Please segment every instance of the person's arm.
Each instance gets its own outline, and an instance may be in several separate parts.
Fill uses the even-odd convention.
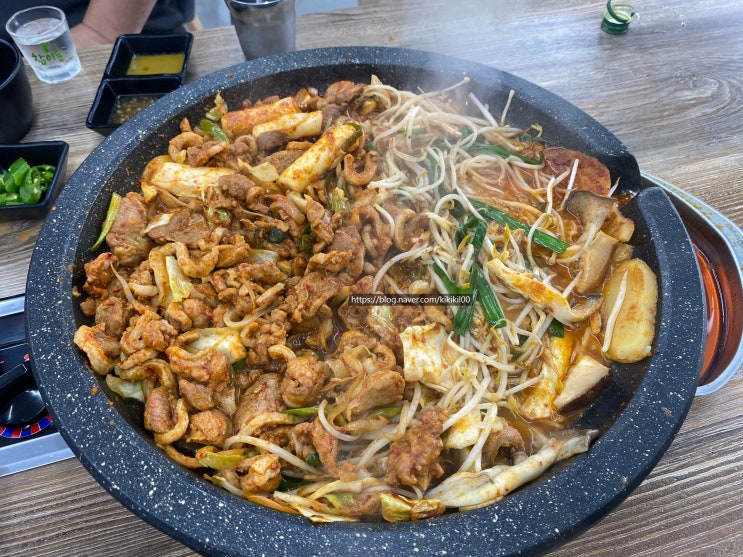
[[[152,11],[157,0],[90,0],[89,4],[82,22],[71,29],[74,42],[78,48],[100,44],[113,44],[120,34],[140,33]]]

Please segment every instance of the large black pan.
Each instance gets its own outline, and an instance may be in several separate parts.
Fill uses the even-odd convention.
[[[74,173],[44,225],[32,259],[27,290],[28,329],[36,379],[65,440],[93,476],[122,503],[145,520],[198,551],[215,555],[347,555],[394,554],[501,555],[547,551],[589,527],[624,499],[643,480],[668,447],[685,416],[695,392],[704,344],[704,303],[700,277],[688,237],[673,206],[660,187],[643,188],[636,160],[612,134],[580,110],[541,88],[493,68],[443,56],[398,49],[348,47],[299,52],[258,60],[222,70],[179,89],[139,114],[104,141]],[[600,429],[602,435],[587,453],[552,469],[546,476],[492,506],[415,523],[389,524],[311,524],[305,519],[268,510],[228,494],[166,458],[143,428],[141,406],[124,400],[109,405],[105,384],[86,367],[85,357],[72,344],[74,330],[85,321],[72,290],[83,283],[83,263],[93,256],[89,250],[99,231],[112,191],[122,194],[137,188],[141,171],[149,158],[166,151],[168,139],[178,133],[178,122],[185,116],[198,122],[220,90],[230,106],[273,94],[290,94],[307,85],[319,88],[339,79],[368,80],[372,74],[397,87],[431,90],[470,77],[472,90],[496,112],[500,111],[511,88],[517,93],[509,112],[510,123],[521,126],[540,123],[549,141],[592,154],[605,162],[624,190],[637,194],[627,210],[638,225],[633,243],[659,276],[660,295],[654,355],[640,364],[615,366],[615,382],[588,411],[579,425]]]

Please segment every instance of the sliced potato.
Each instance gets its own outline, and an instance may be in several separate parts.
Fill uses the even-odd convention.
[[[603,348],[606,355],[614,361],[626,363],[639,361],[650,355],[655,332],[655,321],[658,293],[656,276],[647,264],[639,259],[630,259],[615,266],[603,291],[605,300],[601,310],[604,326],[604,341]]]
[[[561,412],[570,411],[588,403],[600,390],[607,383],[611,376],[610,368],[604,365],[587,355],[583,355],[574,365],[569,368],[560,393],[554,400],[554,407]]]

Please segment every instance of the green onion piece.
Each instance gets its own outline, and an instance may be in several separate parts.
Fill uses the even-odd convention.
[[[402,407],[383,407],[370,411],[367,417],[375,417],[380,416],[385,418],[390,419],[401,413]]]
[[[91,248],[91,251],[98,249],[103,242],[106,236],[110,230],[114,222],[120,206],[121,196],[115,192],[112,195],[104,222],[102,228],[101,232],[98,238]]]
[[[476,286],[477,299],[490,326],[497,328],[502,328],[506,326],[506,322],[504,314],[495,294],[479,267],[475,266],[473,269],[473,274],[472,281]]]
[[[311,466],[317,466],[321,464],[321,462],[318,453],[313,453],[306,459],[306,463],[310,465]]]
[[[475,284],[471,282],[471,286],[465,294],[470,294],[471,298],[469,304],[458,309],[453,322],[453,328],[454,332],[461,336],[462,336],[471,330],[474,320],[475,302],[477,297]]]
[[[202,130],[207,136],[213,140],[226,143],[230,143],[229,138],[220,126],[214,122],[208,119],[202,119],[200,122],[200,126]]]
[[[540,165],[544,161],[508,151],[503,146],[484,143],[477,143],[477,142],[466,148],[466,152],[470,154],[486,154],[499,156],[503,158],[515,157],[526,163],[536,165]]]
[[[355,129],[354,133],[350,136],[342,143],[341,148],[344,152],[349,150],[357,141],[363,133],[363,128],[358,124],[354,122],[348,123]]]
[[[218,470],[225,470],[233,468],[237,464],[248,457],[246,455],[238,454],[222,454],[211,452],[203,452],[201,456],[197,456],[199,463],[207,467]]]
[[[435,272],[443,282],[446,289],[449,294],[454,294],[456,295],[464,293],[463,289],[455,284],[453,280],[449,277],[445,270],[436,263],[434,263],[433,267]]]
[[[521,229],[529,233],[533,227],[512,217],[506,213],[492,206],[477,200],[469,199],[474,208],[484,217],[495,221],[504,226],[508,226],[513,229],[516,228]],[[540,230],[535,230],[533,236],[533,241],[537,244],[549,249],[559,254],[563,254],[569,244],[555,237]]]
[[[240,371],[245,370],[247,366],[246,359],[244,358],[240,360],[238,360],[232,364],[232,367],[233,371]]]
[[[311,482],[307,480],[289,481],[282,477],[279,485],[277,489],[282,492],[294,490],[309,484]]]
[[[298,408],[286,409],[282,411],[284,413],[297,416],[307,416],[316,415],[318,411],[318,407],[302,407]]]
[[[553,319],[550,324],[549,331],[552,336],[558,338],[564,338],[565,331],[564,330],[564,325],[556,319]]]

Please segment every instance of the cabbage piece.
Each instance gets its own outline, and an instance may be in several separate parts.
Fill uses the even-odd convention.
[[[140,381],[128,381],[109,373],[106,377],[106,383],[111,390],[124,398],[129,398],[138,400],[144,403],[144,394],[142,389],[142,385]]]
[[[226,327],[221,327],[217,328],[207,328],[199,330],[200,338],[187,345],[187,348],[197,352],[208,348],[212,348],[216,351],[226,356],[231,364],[243,359],[247,356],[247,350],[240,340],[240,332]]]
[[[170,255],[165,257],[165,263],[168,276],[168,281],[170,288],[170,295],[173,302],[180,302],[184,299],[189,297],[193,289],[193,285],[190,280],[183,272],[179,266],[176,258]]]
[[[423,519],[441,515],[445,511],[445,507],[440,501],[428,499],[414,500],[398,494],[390,493],[380,493],[381,511],[383,518],[389,522],[398,522]]]
[[[443,326],[437,323],[420,326],[418,325],[408,327],[399,335],[403,346],[405,367],[404,374],[406,381],[418,381],[440,391],[448,391],[455,384],[450,363],[446,361],[445,353],[448,336]]]

